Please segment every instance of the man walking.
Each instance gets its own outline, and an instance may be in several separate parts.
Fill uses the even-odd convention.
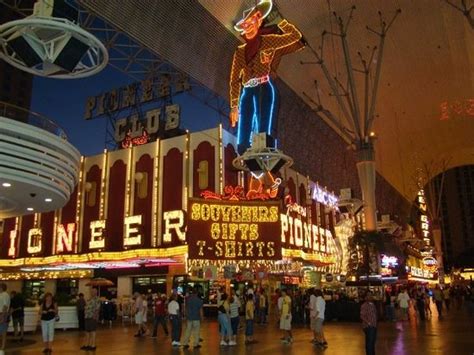
[[[147,317],[147,300],[143,298],[143,297],[140,293],[136,292],[135,295],[135,323],[136,323],[138,327],[137,332],[134,337],[141,337],[145,335],[146,335],[147,331],[146,323]]]
[[[98,323],[101,304],[99,297],[97,295],[97,289],[93,288],[91,290],[91,298],[87,301],[84,312],[84,328],[86,332],[85,341],[85,345],[81,346],[81,350],[92,351],[96,351],[96,332]]]
[[[172,347],[176,347],[180,346],[181,328],[181,316],[179,303],[176,300],[176,295],[172,294],[167,308],[170,321],[171,325],[171,329]]]
[[[187,298],[185,307],[186,311],[187,324],[184,338],[183,343],[183,348],[189,348],[189,342],[192,334],[195,349],[202,347],[199,343],[200,337],[200,329],[201,315],[203,304],[203,300],[197,296],[198,289],[191,289],[189,297]]]
[[[16,292],[17,291],[12,291],[10,296],[11,298],[10,310],[13,324],[14,334],[15,339],[20,335],[20,338],[16,340],[22,343],[24,334],[24,300],[21,294]]]
[[[323,327],[325,316],[325,308],[326,304],[321,290],[317,289],[310,297],[310,306],[311,328],[313,331],[313,343],[320,346],[327,347],[327,342],[324,336]]]
[[[366,355],[375,355],[375,347],[377,332],[377,313],[376,308],[373,302],[373,297],[371,292],[369,291],[366,296],[365,302],[361,305],[360,316],[362,322],[362,326],[365,334],[365,339]]]
[[[77,313],[79,326],[79,330],[83,331],[84,329],[85,331],[85,310],[86,302],[84,298],[84,294],[80,292],[76,305]]]
[[[281,339],[284,343],[289,344],[293,341],[291,328],[292,316],[291,309],[292,311],[292,300],[287,294],[286,290],[282,289],[281,292],[281,296],[278,300],[278,307],[280,315],[280,329],[284,331],[284,335]]]
[[[433,296],[436,306],[438,312],[438,316],[440,320],[442,318],[443,298],[443,294],[441,289],[440,288],[439,284],[438,283],[433,291]]]
[[[8,327],[8,319],[10,304],[10,297],[7,292],[7,286],[5,283],[1,283],[0,286],[0,334],[1,340],[0,349],[2,352],[5,348],[6,342],[6,338]]]
[[[408,320],[409,318],[409,313],[408,313],[410,297],[409,296],[406,289],[405,289],[401,292],[400,292],[397,298],[397,301],[399,305],[401,313],[402,320]]]
[[[164,293],[162,296],[158,295],[158,296],[155,301],[154,310],[155,311],[153,327],[152,338],[156,338],[157,334],[158,326],[161,325],[167,337],[168,335],[168,329],[166,323],[166,296]]]

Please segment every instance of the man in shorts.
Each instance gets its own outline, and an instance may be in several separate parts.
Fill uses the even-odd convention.
[[[97,295],[97,289],[93,288],[91,291],[91,298],[87,302],[85,308],[84,317],[85,315],[84,325],[86,334],[85,341],[85,345],[81,347],[81,350],[92,351],[96,350],[96,332],[98,323],[101,304],[99,297]]]
[[[324,320],[325,316],[325,301],[321,290],[316,289],[310,298],[310,306],[311,328],[314,334],[313,343],[320,346],[327,347],[327,342],[324,336],[323,327]]]
[[[290,297],[284,289],[281,291],[281,295],[278,301],[278,307],[280,315],[280,329],[284,331],[284,336],[280,339],[285,343],[289,345],[292,341],[291,323],[292,319],[292,302]]]
[[[6,338],[8,327],[8,320],[10,304],[10,295],[6,292],[7,288],[6,284],[2,283],[0,285],[0,334],[1,340],[0,349],[2,352],[5,348],[6,342]]]
[[[147,333],[146,320],[147,322],[147,308],[148,304],[147,301],[140,293],[136,292],[135,295],[135,323],[136,323],[138,327],[137,332],[134,337],[141,337],[146,335]]]

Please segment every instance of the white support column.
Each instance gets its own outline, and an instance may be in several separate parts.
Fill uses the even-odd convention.
[[[437,263],[438,271],[438,279],[440,284],[444,284],[445,280],[444,279],[445,277],[443,259],[442,245],[441,241],[442,237],[442,232],[440,227],[439,224],[434,221],[433,222],[432,234],[435,247],[435,255]]]
[[[375,193],[376,181],[375,158],[375,152],[372,144],[368,143],[358,150],[358,160],[357,167],[360,185],[362,192],[362,198],[364,202],[365,229],[371,231],[375,231],[377,222],[376,213],[376,202]]]

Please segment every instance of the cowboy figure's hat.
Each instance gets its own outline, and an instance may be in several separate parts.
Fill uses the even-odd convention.
[[[236,31],[243,32],[242,24],[249,18],[256,14],[258,12],[262,13],[261,14],[263,19],[268,16],[271,11],[272,7],[272,0],[260,0],[260,2],[255,6],[251,8],[244,11],[243,15],[241,20],[237,22],[234,28]]]

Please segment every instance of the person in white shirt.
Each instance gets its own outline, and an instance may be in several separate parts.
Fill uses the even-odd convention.
[[[10,304],[10,297],[7,292],[7,287],[5,283],[1,283],[0,286],[0,327],[1,345],[0,349],[2,352],[5,348],[6,342],[6,338],[8,327],[8,320]]]
[[[409,296],[406,289],[399,293],[399,294],[397,298],[397,301],[401,310],[402,320],[408,320],[408,313],[410,297]]]
[[[324,335],[323,329],[323,325],[325,317],[325,305],[326,305],[321,289],[316,289],[310,297],[310,310],[311,328],[313,332],[313,343],[320,346],[327,347],[327,342]]]
[[[148,305],[147,301],[141,294],[137,293],[135,293],[135,321],[138,326],[137,334],[135,334],[135,337],[140,337],[146,335],[147,331],[146,323],[147,319],[147,311]]]
[[[233,346],[237,345],[236,341],[237,339],[237,334],[239,326],[240,317],[240,313],[239,315],[241,305],[240,301],[237,295],[235,294],[231,297],[231,301],[229,309],[230,317],[232,332],[231,340],[229,341],[228,345]]]
[[[181,331],[181,319],[180,308],[179,304],[176,300],[176,295],[172,294],[169,301],[168,306],[168,313],[171,325],[171,329],[172,347],[178,347],[182,344],[180,343]]]

